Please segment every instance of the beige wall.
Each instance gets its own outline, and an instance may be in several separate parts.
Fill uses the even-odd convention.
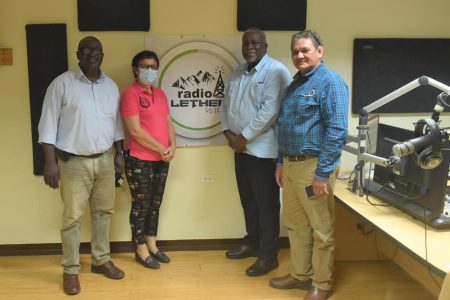
[[[240,35],[236,28],[236,0],[151,0],[151,32],[79,32],[77,28],[76,0],[0,0],[0,46],[13,48],[14,66],[0,66],[0,130],[3,142],[0,152],[0,165],[2,169],[0,176],[1,197],[0,204],[0,244],[59,243],[59,230],[61,214],[61,206],[58,190],[52,190],[44,185],[41,177],[35,177],[32,173],[32,156],[25,31],[25,24],[48,23],[67,23],[69,68],[77,64],[75,53],[79,39],[87,35],[95,35],[102,41],[105,53],[103,70],[116,81],[122,91],[132,80],[128,63],[134,54],[144,48],[145,38],[150,35]],[[244,230],[242,214],[235,185],[232,154],[225,146],[179,148],[171,167],[167,189],[161,213],[160,240],[184,239],[238,238],[242,236]],[[330,66],[340,72],[351,86],[352,45],[354,37],[450,37],[450,26],[448,19],[450,0],[423,1],[419,0],[312,0],[308,2],[307,24],[321,34],[326,46],[325,59]],[[128,220],[129,202],[128,191],[124,192],[117,190],[116,213],[113,218],[111,236],[113,241],[126,241],[130,239]],[[268,32],[269,54],[283,61],[294,74],[289,55],[289,37],[292,32]],[[394,116],[390,121],[408,127],[416,118]],[[200,183],[200,178],[203,173],[215,174],[215,183]],[[349,155],[344,155],[343,167],[351,167],[356,159]],[[83,241],[89,241],[88,223],[84,222]],[[351,132],[355,133],[356,119],[352,118],[350,124]],[[433,49],[424,49],[424,59],[433,54]]]

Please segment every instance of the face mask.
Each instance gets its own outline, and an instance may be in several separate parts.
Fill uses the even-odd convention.
[[[140,69],[140,73],[139,76],[140,80],[146,84],[149,84],[156,80],[156,79],[158,75],[158,71],[150,68],[148,69]]]

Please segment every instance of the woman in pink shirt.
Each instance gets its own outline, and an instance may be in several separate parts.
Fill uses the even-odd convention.
[[[130,217],[130,222],[133,240],[136,244],[135,260],[146,267],[157,269],[161,266],[159,262],[169,263],[170,258],[157,248],[156,241],[160,206],[162,202],[170,162],[174,156],[176,148],[174,127],[170,116],[167,98],[163,91],[151,83],[156,80],[159,61],[156,53],[147,50],[136,54],[132,61],[132,68],[136,81],[123,93],[120,110],[128,135],[128,143],[125,149],[126,175],[132,198]]]

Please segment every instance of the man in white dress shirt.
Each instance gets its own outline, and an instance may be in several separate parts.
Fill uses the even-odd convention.
[[[102,44],[94,37],[90,36],[82,39],[79,43],[77,54],[79,62],[76,70],[66,72],[56,78],[49,86],[44,100],[39,127],[39,141],[43,147],[45,159],[44,172],[44,182],[52,188],[60,188],[61,197],[64,205],[61,235],[63,253],[62,257],[63,275],[63,289],[66,294],[72,295],[80,293],[80,284],[78,278],[80,267],[79,247],[80,243],[80,225],[86,206],[90,205],[91,217],[91,249],[92,257],[91,272],[102,274],[111,279],[120,279],[124,277],[124,272],[115,266],[110,259],[109,234],[110,218],[114,210],[115,188],[115,171],[122,172],[124,167],[122,144],[124,134],[118,109],[120,96],[116,83],[100,71],[103,55]],[[112,149],[113,143],[116,151],[114,159]]]
[[[230,147],[234,150],[235,168],[236,179],[241,202],[243,208],[246,228],[247,233],[239,247],[227,251],[226,256],[231,259],[241,259],[253,256],[257,257],[256,261],[246,271],[247,276],[261,276],[278,267],[277,255],[279,248],[279,216],[280,212],[279,189],[275,181],[274,175],[278,150],[276,129],[274,124],[277,117],[284,94],[291,80],[290,73],[284,65],[267,54],[268,46],[264,32],[257,28],[248,28],[242,36],[242,52],[245,62],[236,68],[230,76],[226,91],[226,96],[220,107],[220,116],[225,136]]]

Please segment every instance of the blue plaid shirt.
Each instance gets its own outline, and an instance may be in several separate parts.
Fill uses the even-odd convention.
[[[278,163],[282,163],[282,155],[314,155],[318,156],[318,164],[315,173],[315,177],[320,180],[326,181],[338,164],[347,133],[349,96],[348,88],[344,80],[335,72],[329,69],[322,61],[317,67],[303,76],[299,72],[295,75],[294,80],[289,87],[281,109],[278,121],[278,136],[279,148]]]

